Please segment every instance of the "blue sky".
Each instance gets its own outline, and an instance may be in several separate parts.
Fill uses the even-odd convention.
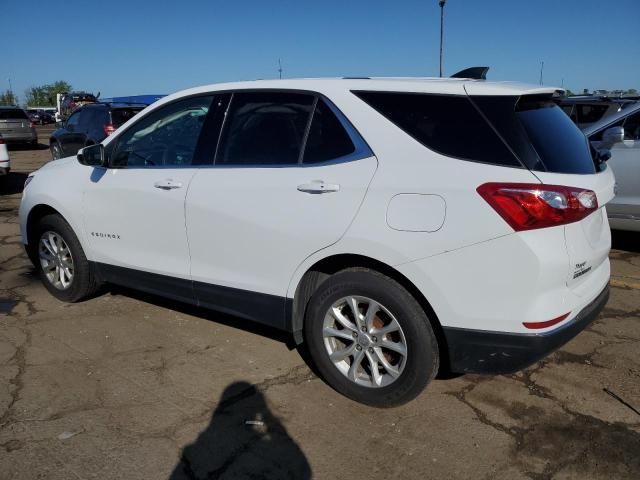
[[[277,77],[277,60],[281,57],[285,77],[381,75],[385,76],[438,76],[439,9],[437,0],[249,1],[139,1],[133,0],[85,1],[0,0],[4,41],[0,63],[0,90],[5,91],[10,77],[14,90],[23,100],[25,88],[61,79],[70,82],[75,89],[99,92],[104,96],[167,93],[192,86],[223,81]],[[445,10],[445,76],[468,66],[489,65],[489,79],[538,82],[540,62],[544,61],[544,84],[565,86],[574,90],[628,88],[640,89],[640,0],[448,0]]]

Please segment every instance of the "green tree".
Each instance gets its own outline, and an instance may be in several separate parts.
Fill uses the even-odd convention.
[[[16,105],[17,103],[17,98],[14,93],[10,90],[6,90],[6,91],[0,94],[0,105]]]
[[[27,106],[56,106],[56,94],[71,91],[72,89],[71,85],[65,81],[57,81],[53,83],[40,86],[31,87],[25,91],[26,102]]]

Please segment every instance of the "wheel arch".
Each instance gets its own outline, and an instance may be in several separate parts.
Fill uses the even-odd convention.
[[[441,324],[436,313],[425,295],[415,286],[413,282],[400,272],[391,266],[383,262],[367,256],[356,254],[335,254],[319,260],[307,269],[296,286],[293,299],[287,297],[287,310],[286,315],[295,344],[301,344],[303,340],[302,333],[307,306],[312,295],[321,284],[334,273],[349,268],[369,268],[390,277],[406,289],[418,302],[425,312],[430,321],[438,342],[441,356],[441,365],[448,365],[448,348]]]
[[[68,220],[57,210],[53,207],[47,204],[36,204],[29,212],[26,224],[27,242],[25,246],[30,259],[34,263],[37,259],[36,241],[34,240],[35,228],[39,220],[48,215],[53,214],[59,215],[62,218],[69,224]]]

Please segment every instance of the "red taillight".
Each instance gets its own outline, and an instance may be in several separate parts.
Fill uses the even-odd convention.
[[[0,138],[0,144],[5,144],[5,142],[3,138],[1,136]]]
[[[570,312],[555,318],[547,321],[535,322],[523,322],[523,324],[526,328],[533,329],[541,329],[549,327],[559,323],[565,319],[570,315]]]
[[[34,124],[31,120],[29,123],[29,126],[30,128],[34,128]]]
[[[111,135],[116,129],[113,125],[114,124],[109,123],[109,124],[104,125],[104,131],[107,136]]]
[[[597,197],[593,191],[579,188],[555,185],[515,183],[487,183],[478,187],[477,191],[508,224],[516,231],[530,230],[566,224],[579,221],[598,209]]]

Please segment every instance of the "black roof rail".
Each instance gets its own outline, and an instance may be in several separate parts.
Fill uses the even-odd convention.
[[[450,76],[450,78],[466,78],[482,80],[486,80],[486,75],[490,67],[483,66],[478,67],[471,67],[460,71]]]

